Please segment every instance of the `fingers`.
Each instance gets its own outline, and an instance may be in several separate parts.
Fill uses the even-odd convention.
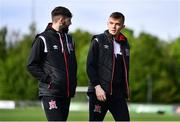
[[[98,85],[95,87],[97,99],[100,101],[106,101],[106,96],[104,90],[100,87],[102,86]]]
[[[100,85],[97,85],[95,88],[97,99],[100,101],[106,101],[106,96],[105,92],[101,87]]]
[[[106,97],[105,94],[100,94],[102,95],[98,95],[97,98],[99,101],[106,101]]]

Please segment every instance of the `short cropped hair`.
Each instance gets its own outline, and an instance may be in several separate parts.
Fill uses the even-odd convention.
[[[59,7],[54,8],[51,13],[52,21],[53,19],[53,18],[60,15],[71,18],[72,16],[72,14],[69,9],[65,8],[67,7],[57,6]]]
[[[125,20],[125,17],[122,13],[118,12],[113,12],[110,16],[110,17],[116,19],[120,19],[124,24]]]

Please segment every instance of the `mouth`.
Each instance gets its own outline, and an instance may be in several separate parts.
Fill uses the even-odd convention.
[[[115,30],[111,30],[111,32],[115,33],[117,31]]]

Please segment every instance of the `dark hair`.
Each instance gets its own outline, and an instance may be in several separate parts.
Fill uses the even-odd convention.
[[[121,19],[121,20],[124,24],[125,19],[124,15],[122,13],[118,12],[114,12],[109,16],[115,19]]]
[[[61,6],[57,6],[59,7],[54,8],[51,13],[51,17],[54,18],[56,16],[60,15],[68,17],[72,17],[72,14],[69,9],[66,8]]]

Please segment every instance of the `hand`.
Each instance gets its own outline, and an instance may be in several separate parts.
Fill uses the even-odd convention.
[[[100,87],[102,86],[99,85],[95,86],[95,90],[96,96],[99,101],[106,101],[106,96],[104,90]]]

